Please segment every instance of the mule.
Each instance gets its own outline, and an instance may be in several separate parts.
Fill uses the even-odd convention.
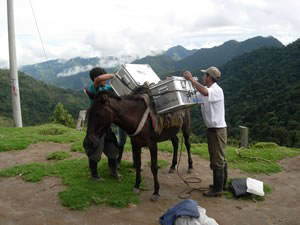
[[[87,131],[85,139],[88,148],[95,149],[98,147],[99,140],[102,136],[107,128],[113,123],[115,124],[124,130],[129,134],[134,134],[140,122],[147,107],[141,95],[131,95],[120,97],[117,96],[111,92],[103,91],[96,95],[87,91],[90,98],[94,99],[92,106],[88,109],[88,118]],[[158,134],[154,131],[150,117],[148,116],[140,132],[135,136],[131,137],[131,140],[133,156],[136,168],[136,179],[134,189],[135,192],[139,192],[139,188],[141,180],[141,148],[148,146],[151,158],[151,169],[154,180],[154,191],[151,198],[152,201],[159,201],[159,189],[157,159],[157,143],[166,140],[171,139],[174,149],[172,164],[170,169],[174,170],[177,163],[178,138],[176,135],[180,129],[180,125],[167,128],[164,128],[160,134]],[[192,160],[190,152],[190,142],[189,138],[190,134],[190,115],[189,110],[187,110],[183,120],[182,129],[188,154],[189,171],[193,169]]]

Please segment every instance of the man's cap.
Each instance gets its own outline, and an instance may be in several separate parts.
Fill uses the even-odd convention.
[[[201,70],[201,72],[209,74],[209,76],[211,76],[215,81],[216,79],[216,81],[220,79],[221,75],[221,73],[217,67],[212,66],[205,70]]]

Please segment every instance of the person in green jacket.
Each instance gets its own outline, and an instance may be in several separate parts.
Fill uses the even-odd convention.
[[[117,140],[114,133],[112,131],[110,127],[100,139],[100,144],[98,148],[92,150],[88,148],[87,143],[84,142],[83,146],[84,146],[87,155],[89,159],[89,166],[91,174],[92,179],[98,180],[102,179],[98,174],[98,170],[97,166],[101,158],[102,152],[108,157],[108,163],[111,175],[116,178],[120,178],[117,171],[117,161],[119,154],[119,149]],[[105,70],[99,67],[94,67],[90,72],[90,77],[93,82],[89,87],[88,91],[96,94],[99,92],[106,90],[106,91],[113,90],[111,86],[107,82],[107,80],[114,78],[114,74],[107,74]],[[90,99],[90,105],[93,103],[93,99]]]

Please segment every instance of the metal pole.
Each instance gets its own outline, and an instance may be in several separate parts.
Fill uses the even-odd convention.
[[[16,55],[15,34],[14,19],[13,0],[7,0],[7,6],[8,28],[9,50],[10,73],[11,81],[12,103],[13,111],[14,122],[16,127],[22,127],[22,119],[20,101],[19,86],[18,77],[17,64]]]

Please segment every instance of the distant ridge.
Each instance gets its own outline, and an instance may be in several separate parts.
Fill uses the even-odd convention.
[[[211,65],[221,66],[235,57],[262,47],[283,47],[283,45],[276,39],[272,37],[255,37],[242,42],[231,40],[219,46],[208,48],[188,50],[180,45],[175,46],[170,48],[162,54],[154,56],[147,56],[143,58],[135,60],[133,57],[128,56],[124,56],[120,58],[111,56],[112,57],[104,57],[100,58],[96,57],[92,58],[86,58],[78,57],[67,60],[50,60],[50,61],[21,67],[20,70],[36,79],[64,88],[70,88],[74,90],[79,90],[88,85],[90,81],[89,80],[88,71],[95,66],[100,66],[105,68],[109,72],[116,72],[122,63],[126,63],[149,64],[159,76],[163,77],[179,70],[205,68]],[[48,64],[50,65],[51,71],[49,71]]]

